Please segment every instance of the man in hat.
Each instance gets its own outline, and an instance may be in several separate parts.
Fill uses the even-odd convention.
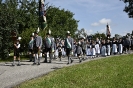
[[[46,37],[44,38],[43,45],[43,49],[44,47],[43,52],[45,58],[44,63],[47,63],[47,56],[48,58],[47,53],[49,53],[49,59],[50,57],[49,63],[53,62],[52,61],[52,55],[54,54],[52,54],[54,51],[54,42],[52,37],[50,36],[51,34],[49,31],[46,35]]]
[[[83,54],[83,58],[85,61],[86,51],[86,47],[87,49],[86,44],[86,40],[84,36],[82,39],[81,37],[81,46]]]
[[[72,58],[70,58],[70,53],[73,52],[73,47],[74,49],[73,42],[73,38],[71,38],[70,33],[71,32],[67,31],[65,42],[65,48],[66,54],[68,57],[68,63],[69,65],[71,59],[71,64],[73,62]]]
[[[40,65],[40,60],[41,56],[40,58],[40,53],[42,45],[42,37],[40,36],[38,36],[38,32],[34,32],[34,38],[33,47],[34,59],[34,63],[32,64],[37,64],[37,59],[38,61],[38,65]]]

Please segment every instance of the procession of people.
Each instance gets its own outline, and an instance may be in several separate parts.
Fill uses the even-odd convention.
[[[29,59],[30,62],[33,62],[33,65],[40,65],[40,60],[44,58],[44,63],[52,63],[52,60],[58,60],[61,61],[63,57],[64,58],[68,59],[68,60],[67,64],[71,64],[74,60],[73,57],[75,57],[78,59],[80,64],[83,60],[89,59],[88,58],[92,59],[100,57],[104,57],[112,55],[115,55],[120,54],[118,55],[130,53],[130,50],[133,50],[132,45],[133,47],[133,40],[132,36],[130,39],[128,36],[119,38],[114,38],[116,37],[111,38],[108,35],[106,39],[101,39],[97,37],[96,39],[90,39],[83,37],[78,38],[80,39],[75,39],[71,37],[71,35],[70,31],[67,31],[66,33],[66,37],[65,39],[57,38],[53,38],[51,35],[51,31],[48,32],[44,38],[43,39],[40,35],[39,37],[37,30],[36,32],[35,30],[34,35],[29,36],[30,38],[28,49]],[[20,49],[21,45],[18,40],[18,38],[14,44],[14,57],[13,64],[11,65],[15,66],[15,62],[18,56],[18,66],[20,66]]]

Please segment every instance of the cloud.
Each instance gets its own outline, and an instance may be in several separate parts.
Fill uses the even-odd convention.
[[[104,24],[111,23],[111,19],[108,19],[104,18],[99,21],[100,24]]]
[[[105,29],[101,29],[100,32],[101,33],[106,33],[106,27]]]
[[[104,24],[104,25],[108,23],[110,24],[111,23],[111,19],[101,18],[103,19],[99,20],[99,22],[95,22],[90,25],[93,26],[98,26]]]
[[[99,23],[95,22],[95,23],[90,24],[93,26],[99,26]]]
[[[91,29],[89,30],[85,29],[85,32],[89,35],[93,33],[93,30]]]
[[[124,31],[120,34],[123,36],[127,35],[127,33],[131,33],[131,31],[127,30],[125,31]]]

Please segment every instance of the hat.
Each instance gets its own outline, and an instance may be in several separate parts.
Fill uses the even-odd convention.
[[[35,35],[30,35],[30,37],[33,37]]]
[[[49,31],[45,34],[47,35],[51,35],[51,30],[49,28]]]
[[[67,31],[68,34],[70,34],[70,31]]]
[[[35,30],[34,34],[38,34],[37,30],[36,32]]]
[[[67,35],[71,35],[69,30],[68,32],[67,30]]]
[[[19,37],[18,38],[17,40],[21,40],[23,38]]]

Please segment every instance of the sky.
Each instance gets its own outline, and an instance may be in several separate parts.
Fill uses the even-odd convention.
[[[123,1],[117,0],[45,0],[45,3],[49,2],[49,5],[54,5],[52,6],[59,7],[61,9],[69,10],[75,14],[74,17],[76,20],[80,20],[78,24],[78,28],[80,31],[83,27],[88,35],[93,34],[98,32],[101,33],[106,33],[106,28],[107,22],[110,26],[110,28],[112,37],[116,34],[122,35],[123,36],[127,34],[127,33],[131,33],[133,29],[133,19],[128,17],[127,12],[126,14],[123,10],[125,6],[125,3]]]

